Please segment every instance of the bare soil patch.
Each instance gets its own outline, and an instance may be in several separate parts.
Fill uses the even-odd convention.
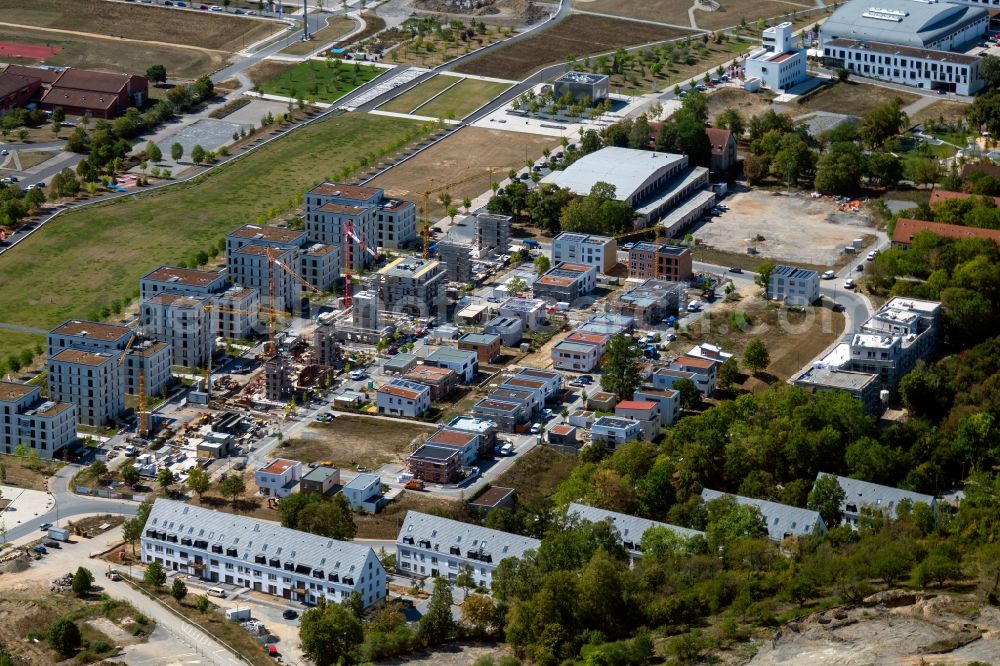
[[[357,530],[356,538],[363,538],[385,540],[394,540],[397,536],[406,513],[410,510],[439,515],[467,522],[474,522],[462,502],[436,498],[420,492],[404,491],[377,514],[355,514],[355,522]]]
[[[526,159],[536,159],[546,147],[552,149],[558,144],[558,138],[473,127],[465,127],[447,138],[374,179],[369,185],[385,188],[387,196],[422,201],[423,192],[451,183],[458,183],[448,190],[454,201],[461,201],[466,196],[473,198],[490,189],[492,167],[492,180],[502,180],[510,169],[522,167]],[[431,216],[444,216],[447,212],[433,196],[429,207]]]
[[[373,467],[402,458],[413,450],[413,441],[432,433],[435,428],[431,425],[349,415],[340,416],[329,424],[315,423],[304,429],[299,437],[282,443],[277,450],[278,455],[308,463],[328,460],[338,467],[353,468],[359,465]]]
[[[552,495],[561,483],[569,477],[577,462],[576,456],[560,452],[550,447],[542,445],[536,447],[517,461],[515,465],[498,477],[494,485],[516,488],[520,502],[529,503]]]
[[[232,52],[280,30],[284,24],[228,14],[212,12],[197,13],[150,5],[70,0],[46,0],[42,3],[32,0],[4,0],[3,21],[43,27],[94,33],[100,35],[195,46]]]
[[[931,120],[939,121],[943,120],[946,123],[958,121],[964,117],[970,107],[968,104],[950,101],[938,101],[922,109],[914,114],[910,117],[911,123],[919,123]]]
[[[6,474],[4,482],[6,484],[23,488],[44,491],[48,489],[48,480],[52,473],[58,470],[58,465],[50,463],[39,463],[36,468],[30,467],[28,462],[17,457],[4,455],[0,457],[0,462],[3,466]]]
[[[274,78],[293,67],[296,63],[274,60],[263,60],[244,71],[254,85],[259,85],[268,80]]]
[[[715,117],[730,108],[735,109],[746,119],[760,114],[770,108],[773,97],[769,92],[763,91],[752,93],[741,88],[725,87],[717,90],[708,95],[708,111],[710,120],[714,121]]]
[[[688,9],[694,4],[692,0],[644,0],[640,2],[633,0],[574,0],[574,7],[584,11],[612,14],[619,16],[664,22],[685,26],[690,24]],[[713,12],[695,11],[695,19],[699,27],[705,29],[714,29],[739,25],[742,19],[752,23],[758,19],[779,16],[790,11],[797,11],[815,7],[804,0],[793,2],[783,0],[720,0],[720,9]]]
[[[810,96],[798,105],[801,113],[793,110],[794,115],[801,115],[808,112],[823,111],[833,113],[847,113],[851,115],[860,116],[887,102],[893,97],[899,97],[903,102],[904,106],[918,99],[918,95],[895,90],[889,91],[877,86],[851,82],[839,82]]]
[[[472,60],[457,67],[456,71],[503,78],[520,80],[541,66],[564,61],[569,55],[580,56],[609,51],[622,47],[676,38],[690,33],[686,30],[631,21],[588,15],[572,15],[556,25],[534,36],[500,48],[484,56]]]
[[[95,36],[64,34],[0,26],[0,41],[15,41],[55,46],[61,49],[58,53],[42,60],[22,58],[8,58],[9,62],[28,65],[44,64],[114,71],[145,72],[147,68],[155,64],[163,64],[172,79],[192,79],[219,69],[225,61],[224,53],[150,44],[139,47],[136,43]]]
[[[806,194],[774,192],[756,189],[731,195],[725,201],[731,209],[694,231],[695,240],[712,248],[736,254],[745,254],[748,247],[756,247],[758,264],[768,258],[813,266],[831,266],[844,256],[843,248],[856,239],[871,233],[871,221],[864,212],[853,213],[839,211],[833,200],[828,197],[813,199]]]

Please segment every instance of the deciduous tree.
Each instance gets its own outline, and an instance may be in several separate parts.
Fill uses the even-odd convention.
[[[770,363],[769,353],[763,342],[758,338],[754,338],[749,342],[744,350],[743,359],[744,364],[754,375],[767,367]]]
[[[325,597],[320,596],[318,600],[317,606],[304,612],[301,617],[299,634],[303,651],[308,658],[318,666],[332,666],[348,659],[351,653],[364,639],[364,632],[360,621],[345,607],[339,604],[326,602]]]
[[[641,370],[642,353],[632,338],[627,336],[614,336],[608,343],[602,363],[601,385],[603,389],[615,393],[620,400],[629,400],[642,381]]]

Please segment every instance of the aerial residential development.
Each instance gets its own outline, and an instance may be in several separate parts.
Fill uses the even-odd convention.
[[[0,568],[0,664],[277,664],[428,663],[480,666],[591,664],[1000,664],[997,595],[1000,440],[1000,18],[988,0],[849,0],[833,3],[446,0],[250,2],[3,0],[0,42]]]

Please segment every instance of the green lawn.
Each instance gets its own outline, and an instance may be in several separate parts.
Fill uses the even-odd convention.
[[[324,60],[306,60],[285,71],[260,85],[260,89],[263,93],[323,102],[332,102],[354,89],[388,70],[369,65],[364,66],[359,63],[348,63],[337,59]]]
[[[158,265],[189,260],[195,254],[217,244],[228,231],[243,223],[266,219],[293,206],[308,187],[365,157],[372,162],[379,152],[401,145],[406,138],[414,139],[421,125],[404,119],[363,114],[345,114],[320,121],[251,153],[247,157],[185,184],[63,214],[0,258],[0,321],[46,329],[70,317],[90,317],[116,300],[129,298],[138,292],[138,278]],[[35,343],[37,338],[0,329],[0,359],[5,359],[10,352]]]
[[[439,93],[449,87],[459,83],[461,79],[451,76],[437,75],[400,95],[379,108],[385,111],[409,114],[435,94]]]
[[[446,118],[461,119],[510,87],[510,84],[472,79],[464,79],[461,83],[415,110],[414,114],[436,118]]]
[[[0,328],[0,373],[5,373],[9,370],[8,359],[11,354],[18,353],[25,349],[33,349],[37,343],[45,344],[45,338],[41,335],[12,331],[4,328]]]

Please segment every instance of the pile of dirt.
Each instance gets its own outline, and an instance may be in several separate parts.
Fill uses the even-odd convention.
[[[916,594],[911,591],[890,591],[866,598],[863,605],[842,607],[819,612],[779,628],[770,643],[763,645],[749,664],[753,666],[775,666],[779,664],[800,663],[815,666],[862,666],[931,663],[965,664],[972,661],[1000,662],[1000,611],[992,607],[983,607],[970,614],[969,607],[975,605],[973,598]]]
[[[19,573],[29,569],[31,560],[27,553],[22,549],[14,549],[3,554],[2,558],[0,558],[0,572],[7,573]]]

